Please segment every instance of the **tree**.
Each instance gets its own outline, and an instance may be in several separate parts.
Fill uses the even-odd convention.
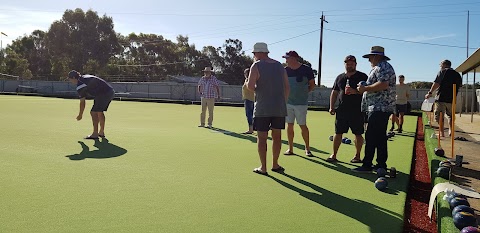
[[[61,20],[53,22],[46,35],[46,42],[49,54],[52,56],[53,63],[63,63],[58,60],[66,57],[70,57],[69,61],[69,66],[80,71],[89,60],[93,60],[97,61],[100,67],[105,67],[112,56],[117,55],[121,49],[117,36],[113,28],[112,18],[105,16],[99,17],[96,12],[89,10],[86,12],[78,8],[73,11],[69,9],[65,11]]]
[[[49,76],[51,68],[50,57],[47,50],[45,43],[45,32],[40,30],[34,30],[31,35],[22,37],[15,40],[12,43],[9,47],[12,50],[20,56],[28,60],[29,68],[36,76],[41,77]]]
[[[431,88],[431,87],[433,83],[432,82],[418,81],[414,81],[416,82],[407,83],[407,85],[408,85],[413,89],[427,89]]]
[[[21,57],[21,56],[10,49],[6,49],[6,57],[4,61],[5,63],[5,72],[12,75],[19,76],[24,79],[31,79],[32,77],[32,73],[29,68],[29,64],[27,59]]]
[[[246,56],[243,50],[241,41],[237,39],[227,39],[222,47],[219,52],[220,55],[223,60],[223,67],[221,67],[222,79],[228,83],[231,84],[239,85],[243,83],[244,79],[243,73],[244,69],[250,67],[253,62],[253,58]]]

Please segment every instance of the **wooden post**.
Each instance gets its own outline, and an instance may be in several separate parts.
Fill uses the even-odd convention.
[[[453,92],[452,109],[452,120],[450,128],[451,132],[451,158],[454,158],[454,146],[455,124],[456,106],[456,84],[453,84]]]
[[[441,132],[440,129],[442,128],[443,130],[443,127],[440,126],[443,126],[443,114],[445,113],[441,112],[438,114],[440,114],[439,117],[439,122],[438,133],[437,137],[438,139],[437,148],[441,148],[441,144],[440,140],[441,136]]]

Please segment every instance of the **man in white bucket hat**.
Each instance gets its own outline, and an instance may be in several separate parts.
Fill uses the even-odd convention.
[[[253,125],[257,133],[257,144],[261,165],[252,171],[259,174],[268,176],[266,162],[268,131],[272,130],[272,147],[273,161],[271,171],[282,173],[285,169],[278,164],[278,160],[280,153],[282,143],[281,138],[281,130],[285,128],[285,117],[287,116],[286,101],[290,92],[287,73],[281,63],[268,57],[269,50],[266,43],[258,42],[253,47],[253,54],[256,60],[251,67],[250,70],[247,87],[251,90],[255,92],[255,101]]]
[[[198,91],[201,97],[201,106],[200,123],[199,127],[205,127],[206,110],[208,109],[209,114],[208,121],[208,128],[211,128],[213,123],[213,113],[214,109],[215,99],[220,98],[219,86],[219,82],[216,77],[212,74],[213,70],[209,67],[205,67],[203,71],[205,75],[199,80],[198,85]]]

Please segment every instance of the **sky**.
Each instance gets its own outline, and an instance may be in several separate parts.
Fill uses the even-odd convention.
[[[182,1],[146,0],[127,1],[119,0],[55,1],[47,0],[41,1],[23,0],[3,2],[0,8],[0,32],[7,34],[0,37],[3,48],[19,37],[30,34],[35,30],[47,31],[54,21],[60,20],[65,10],[79,8],[85,11],[91,9],[101,15],[112,17],[115,31],[123,35],[134,33],[153,33],[174,41],[177,35],[188,36],[190,44],[195,44],[197,51],[208,45],[219,47],[223,45],[227,39],[239,39],[243,44],[244,51],[250,56],[254,42],[264,42],[268,44],[271,58],[284,62],[282,56],[286,51],[295,50],[301,56],[312,64],[312,68],[319,70],[320,38],[320,26],[322,11],[325,16],[322,47],[321,84],[331,87],[336,77],[344,71],[343,59],[350,54],[357,57],[357,70],[368,74],[371,68],[370,63],[361,56],[368,53],[373,45],[383,46],[397,75],[404,74],[406,82],[419,81],[433,81],[439,69],[439,62],[444,59],[450,59],[453,68],[457,67],[480,46],[480,1],[464,0],[426,0],[422,1],[414,0],[395,1],[357,0],[309,0],[297,1],[275,0],[251,0],[235,1],[205,0],[201,1],[187,0]]]

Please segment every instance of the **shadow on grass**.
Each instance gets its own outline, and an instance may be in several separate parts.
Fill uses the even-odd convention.
[[[269,175],[269,177],[281,185],[291,190],[296,192],[303,197],[316,203],[356,220],[370,227],[370,232],[376,233],[385,232],[392,232],[392,226],[403,227],[403,216],[399,214],[364,201],[348,198],[330,191],[304,180],[288,174],[284,173],[282,175],[298,183],[309,187],[316,192],[311,192],[301,189],[296,186]],[[340,225],[338,229],[342,229]]]
[[[318,164],[330,169],[335,170],[339,172],[368,180],[372,182],[372,188],[374,188],[374,183],[377,178],[376,173],[354,173],[350,167],[345,166],[345,164],[351,164],[339,161],[334,163],[327,162],[326,159],[321,158],[314,156],[315,159],[297,155],[296,157]],[[408,187],[400,184],[407,184],[409,179],[409,175],[404,173],[397,170],[396,178],[388,178],[388,188],[382,192],[384,192],[393,195],[398,195],[399,191],[406,193]]]
[[[65,157],[67,157],[71,160],[82,160],[87,158],[98,159],[112,158],[120,156],[128,152],[127,151],[127,150],[123,148],[113,144],[109,143],[108,139],[104,138],[100,139],[102,140],[95,140],[94,147],[98,148],[98,150],[94,150],[90,151],[89,147],[83,142],[82,141],[78,141],[82,148],[82,151],[78,154],[68,155]]]
[[[238,138],[241,139],[248,140],[252,142],[252,143],[256,143],[257,141],[256,136],[252,134],[241,134],[226,130],[221,128],[213,127],[209,129],[215,131],[216,131],[225,135]]]
[[[224,135],[230,136],[251,141],[251,142],[256,143],[257,141],[257,139],[255,135],[251,134],[241,134],[226,130],[221,128],[213,127],[209,129],[215,131],[225,134]],[[329,153],[310,146],[310,150],[313,152],[325,154],[329,154]],[[293,146],[298,149],[305,150],[305,146],[297,143],[294,143]],[[287,145],[288,145],[288,141],[284,140],[282,140],[282,144]],[[272,140],[271,136],[266,139],[271,140]]]

